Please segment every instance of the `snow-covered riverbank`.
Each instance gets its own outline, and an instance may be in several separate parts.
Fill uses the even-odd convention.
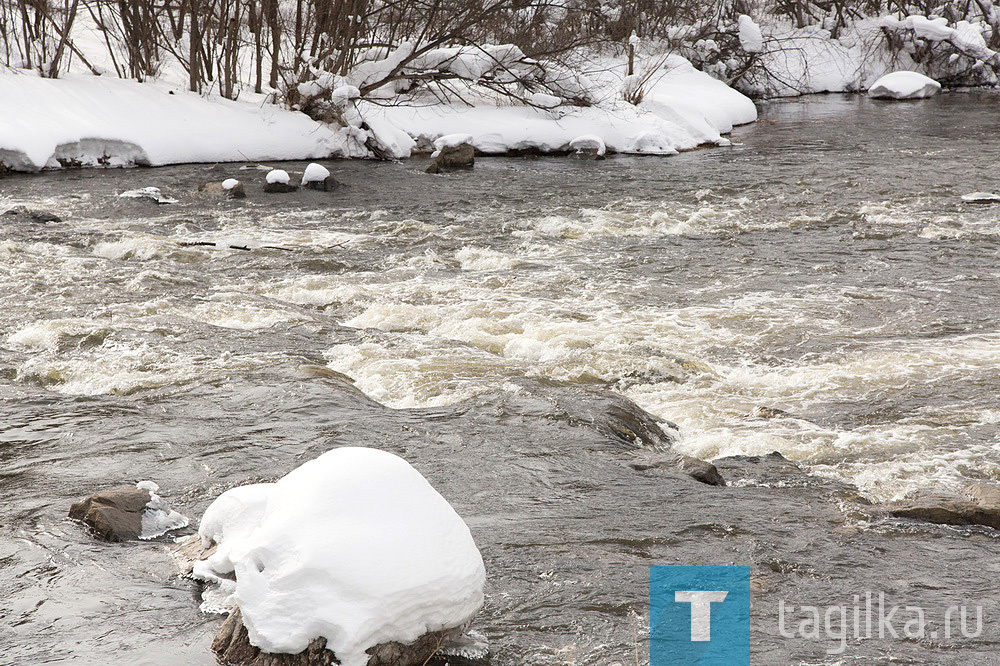
[[[286,110],[258,99],[234,102],[216,97],[204,97],[160,83],[140,83],[103,76],[70,75],[60,79],[46,79],[22,72],[0,71],[0,162],[10,170],[29,171],[66,166],[109,166],[160,165],[181,163],[367,157],[372,142],[394,158],[407,158],[412,152],[426,151],[435,138],[457,132],[471,134],[480,153],[501,154],[511,151],[568,152],[573,139],[588,134],[601,137],[611,152],[666,155],[704,145],[726,145],[723,133],[756,119],[756,110],[751,100],[675,56],[638,106],[625,103],[611,89],[600,103],[587,107],[482,102],[473,106],[463,103],[380,106],[366,102],[348,102],[356,106],[353,124],[342,128],[317,122],[302,113]]]

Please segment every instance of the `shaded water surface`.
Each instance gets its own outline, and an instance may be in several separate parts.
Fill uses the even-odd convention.
[[[69,504],[97,490],[152,478],[180,511],[195,518],[227,487],[276,478],[333,446],[367,444],[408,458],[467,519],[488,564],[487,606],[475,625],[493,642],[493,664],[630,664],[647,659],[648,568],[652,564],[746,564],[760,574],[753,643],[760,663],[997,663],[999,542],[991,530],[940,528],[872,518],[852,496],[888,502],[924,487],[959,488],[971,480],[1000,481],[1000,289],[1000,207],[962,204],[962,193],[1000,190],[1000,94],[970,91],[900,105],[851,96],[814,97],[765,105],[758,123],[734,132],[735,146],[660,158],[618,157],[595,163],[559,158],[481,159],[473,171],[430,177],[421,163],[333,163],[337,192],[263,195],[262,172],[227,165],[49,173],[0,179],[0,210],[20,205],[54,212],[61,223],[0,216],[0,586],[0,663],[214,664],[208,645],[219,619],[199,614],[196,585],[179,577],[163,543],[101,545],[65,517]],[[849,604],[867,589],[935,613],[954,603],[985,604],[987,628],[972,639],[852,640],[843,655],[827,655],[832,642],[781,638],[776,631],[777,603]],[[810,474],[771,473],[762,462],[719,463],[731,485],[715,489],[662,469],[640,471],[629,465],[642,453],[590,426],[613,391],[678,426],[676,450],[702,458],[780,452]],[[232,176],[249,183],[246,202],[220,202],[196,194],[198,184]],[[119,192],[153,184],[180,200],[171,206],[118,198]],[[754,416],[761,407],[780,410],[773,419]]]

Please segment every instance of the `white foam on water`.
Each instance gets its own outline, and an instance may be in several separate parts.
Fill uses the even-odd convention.
[[[393,408],[425,407],[442,406],[467,400],[497,387],[505,376],[517,376],[519,369],[494,356],[473,348],[463,347],[443,348],[416,336],[404,336],[391,343],[374,341],[336,345],[324,353],[330,367],[354,379],[356,387],[375,400]]]
[[[40,351],[55,350],[63,340],[69,337],[84,337],[107,333],[111,330],[107,323],[93,319],[71,318],[38,321],[24,326],[8,336],[6,340],[7,345],[14,348],[31,351]]]
[[[193,357],[182,354],[170,347],[153,345],[146,342],[110,340],[98,347],[64,357],[57,354],[39,354],[28,359],[18,367],[17,377],[18,381],[39,383],[52,391],[67,395],[90,395],[129,394],[135,391],[189,383],[200,380],[223,378],[237,372],[246,372],[263,366],[269,361],[265,358],[223,354],[216,357]]]
[[[987,458],[964,438],[969,425],[992,422],[995,413],[961,403],[879,424],[861,426],[847,430],[823,426],[795,417],[796,412],[836,410],[836,404],[882,404],[896,394],[932,383],[971,381],[992,376],[1000,349],[1000,335],[974,335],[931,340],[896,341],[845,354],[843,358],[817,363],[772,367],[764,365],[716,366],[713,372],[692,376],[685,384],[658,383],[631,387],[625,393],[646,409],[681,425],[682,437],[676,448],[687,454],[706,459],[732,455],[762,455],[774,451],[857,485],[872,499],[896,499],[917,488],[931,484],[960,484],[963,471],[995,469],[1000,480],[1000,447],[986,447],[992,453]],[[758,405],[783,408],[789,415],[772,419],[747,418]]]
[[[455,258],[463,270],[476,271],[486,271],[509,270],[524,264],[526,259],[487,248],[472,246],[466,246],[455,252]]]
[[[161,257],[175,249],[177,245],[165,238],[140,234],[117,241],[95,243],[91,252],[96,256],[107,259],[148,261],[152,259]]]
[[[768,217],[753,214],[754,202],[746,197],[708,201],[707,194],[696,205],[673,203],[651,206],[647,203],[626,202],[599,209],[582,209],[576,213],[549,215],[519,221],[511,235],[516,237],[529,238],[588,239],[604,236],[663,236],[717,234],[790,227],[789,221],[778,216]]]
[[[349,282],[339,275],[318,275],[298,278],[290,278],[260,287],[256,293],[277,300],[300,305],[327,306],[338,304],[345,304],[372,299],[377,292],[374,286]],[[358,274],[354,273],[351,279],[358,279]]]
[[[207,300],[192,307],[178,307],[175,311],[177,315],[216,326],[239,330],[256,330],[272,328],[284,324],[304,320],[302,316],[274,307],[265,307],[248,299],[243,294],[231,292],[222,292],[211,295]]]
[[[343,325],[386,332],[391,337],[337,346],[326,355],[332,368],[353,378],[359,388],[377,400],[394,407],[445,405],[498,388],[501,376],[537,376],[572,382],[602,384],[621,391],[658,416],[678,423],[682,429],[681,451],[703,458],[778,451],[807,465],[832,465],[873,498],[897,497],[922,481],[900,482],[904,474],[863,475],[863,465],[850,466],[865,456],[892,465],[924,452],[932,463],[921,476],[927,481],[950,473],[941,455],[963,447],[953,428],[934,418],[928,424],[907,421],[856,428],[825,427],[800,418],[746,419],[756,406],[825,413],[835,423],[837,404],[884,403],[896,393],[931,383],[988,379],[1000,351],[1000,335],[974,335],[863,344],[864,339],[877,339],[886,321],[859,332],[849,313],[859,298],[892,296],[855,287],[832,291],[825,284],[805,285],[795,292],[750,291],[712,304],[686,307],[642,306],[632,300],[628,289],[643,290],[643,284],[620,285],[617,292],[586,288],[587,278],[566,267],[527,271],[493,270],[485,279],[475,272],[404,268],[363,276],[364,285],[338,286],[320,300],[339,303],[349,313]],[[816,336],[818,330],[842,344],[819,357],[783,363],[761,359],[760,351]],[[743,361],[716,362],[721,349]]]

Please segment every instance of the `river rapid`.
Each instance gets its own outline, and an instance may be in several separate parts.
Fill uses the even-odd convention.
[[[1000,663],[995,584],[1000,568],[1000,540],[992,530],[928,526],[861,516],[836,507],[854,494],[878,505],[927,487],[957,489],[973,480],[1000,482],[1000,205],[963,204],[962,193],[1000,190],[1000,93],[972,90],[912,103],[887,103],[842,94],[763,104],[759,123],[735,130],[732,145],[662,158],[615,156],[601,163],[559,158],[483,158],[473,170],[432,177],[418,158],[404,163],[345,162],[328,165],[343,186],[330,193],[261,194],[263,172],[234,165],[186,165],[153,169],[65,171],[0,178],[0,211],[19,205],[55,213],[58,223],[0,216],[0,590],[0,663],[213,664],[209,645],[219,618],[198,613],[197,585],[176,575],[164,541],[103,545],[66,517],[70,503],[99,490],[151,478],[174,508],[195,519],[227,488],[277,477],[334,446],[367,445],[394,451],[412,462],[468,521],[488,565],[487,605],[475,626],[492,640],[494,664],[623,665],[648,660],[648,565],[748,564],[762,571],[762,604],[753,639],[756,663]],[[842,655],[828,655],[829,642],[781,639],[773,625],[777,599],[843,604],[867,589],[936,609],[963,600],[994,604],[982,636],[966,640],[854,641]],[[676,426],[674,450],[706,460],[780,452],[807,473],[782,480],[719,463],[731,486],[717,490],[670,473],[640,472],[626,464],[635,451],[586,426],[580,394],[605,401],[614,391]],[[230,177],[248,182],[248,200],[222,202],[197,193],[198,184]],[[118,198],[119,192],[152,185],[179,199],[174,205]]]

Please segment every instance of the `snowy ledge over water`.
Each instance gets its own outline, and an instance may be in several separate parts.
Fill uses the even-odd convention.
[[[45,79],[21,70],[0,70],[0,164],[14,171],[33,171],[70,166],[154,166],[189,163],[372,157],[366,144],[375,141],[388,155],[401,160],[430,146],[438,137],[458,133],[471,134],[476,149],[483,154],[505,154],[510,152],[567,153],[573,140],[584,134],[603,138],[609,152],[667,155],[705,145],[728,145],[723,135],[737,125],[756,121],[757,111],[752,100],[692,66],[680,56],[671,56],[662,76],[648,90],[641,104],[633,105],[604,94],[604,102],[588,107],[562,105],[551,108],[511,104],[378,105],[356,101],[357,120],[346,127],[330,126],[256,98],[248,102],[201,96],[166,84],[72,74],[59,79]]]

